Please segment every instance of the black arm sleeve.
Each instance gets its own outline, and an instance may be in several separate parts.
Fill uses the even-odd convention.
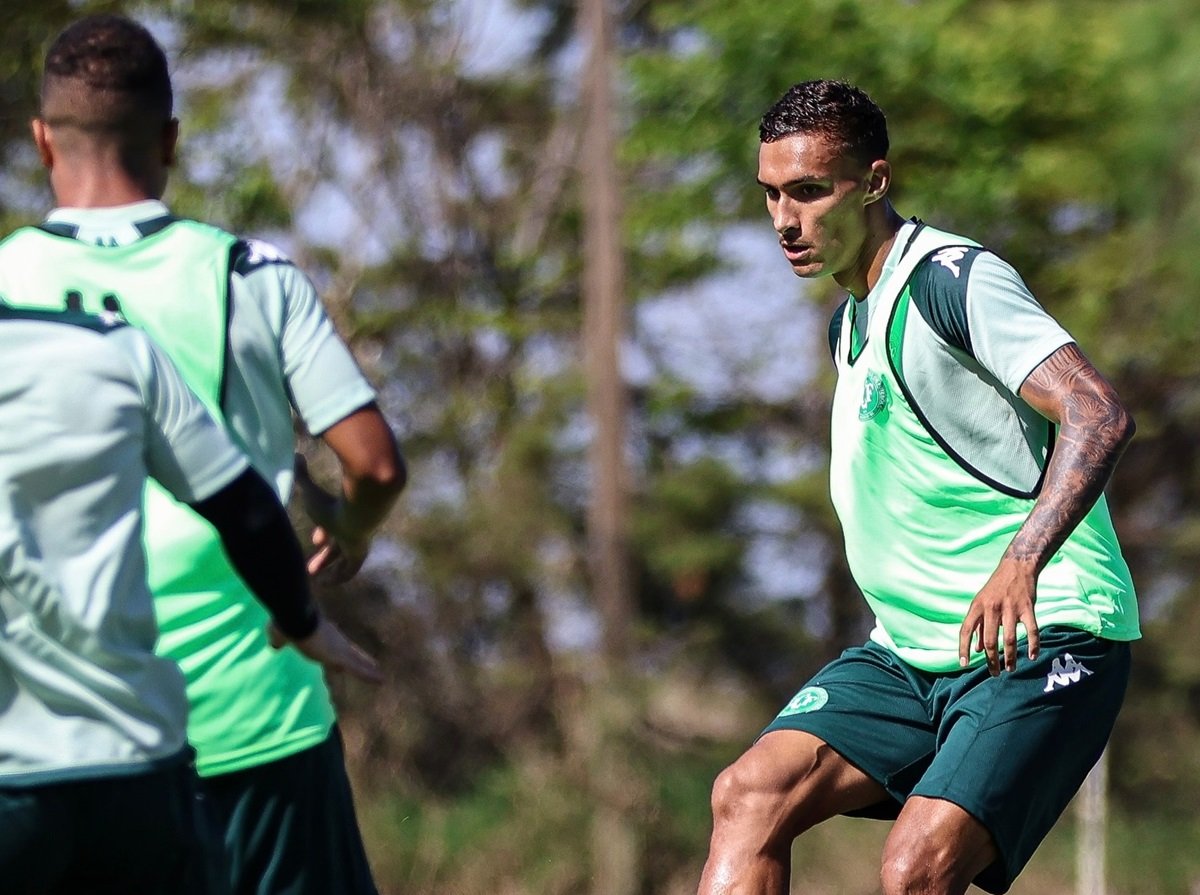
[[[315,631],[319,622],[319,615],[309,587],[303,553],[286,513],[275,493],[256,471],[249,468],[229,484],[209,497],[190,506],[216,528],[231,564],[260,602],[267,608],[279,630],[292,639],[303,639]]]

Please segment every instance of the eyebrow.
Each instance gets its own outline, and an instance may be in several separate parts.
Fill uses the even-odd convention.
[[[786,189],[790,187],[812,183],[822,183],[827,179],[810,175],[806,175],[788,181],[778,186],[764,182],[760,178],[756,178],[756,182],[764,188],[779,189]]]

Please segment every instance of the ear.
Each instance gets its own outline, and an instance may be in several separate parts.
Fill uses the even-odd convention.
[[[54,159],[53,136],[47,123],[42,118],[34,118],[31,122],[31,129],[34,142],[41,162],[46,169],[51,170],[54,166]]]
[[[866,182],[867,186],[864,195],[864,204],[871,204],[883,198],[887,193],[890,186],[891,176],[890,163],[884,158],[873,162]]]
[[[167,167],[173,167],[176,163],[179,132],[179,120],[173,118],[163,126],[162,143],[162,164]]]

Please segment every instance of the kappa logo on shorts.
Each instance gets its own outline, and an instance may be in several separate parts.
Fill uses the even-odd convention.
[[[828,693],[823,687],[810,686],[800,690],[779,714],[780,717],[812,712],[821,709],[828,701]]]
[[[873,371],[869,371],[865,379],[862,397],[858,411],[858,416],[861,421],[867,421],[873,418],[886,409],[888,402],[888,393],[886,383],[881,375]]]
[[[1089,676],[1094,673],[1075,660],[1071,654],[1065,653],[1062,659],[1057,657],[1053,659],[1051,670],[1047,677],[1044,692],[1049,693],[1056,687],[1063,688],[1078,682],[1084,674]]]

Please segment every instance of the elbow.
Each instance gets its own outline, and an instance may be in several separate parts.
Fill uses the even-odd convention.
[[[369,487],[377,493],[396,497],[402,492],[408,482],[408,473],[406,464],[397,446],[393,443],[390,450],[378,452],[371,462],[357,471],[356,477],[360,483]]]
[[[404,490],[408,481],[408,469],[403,457],[397,447],[393,452],[392,462],[386,471],[385,477],[381,482],[381,486],[397,496]]]
[[[1118,450],[1123,450],[1133,438],[1136,432],[1136,423],[1132,414],[1124,405],[1118,404],[1114,415],[1113,428],[1113,435]]]

